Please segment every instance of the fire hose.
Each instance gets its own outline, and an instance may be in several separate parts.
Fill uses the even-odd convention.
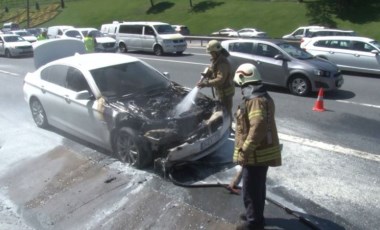
[[[169,178],[171,182],[175,185],[188,188],[202,188],[219,187],[227,189],[230,193],[231,194],[236,195],[240,195],[240,193],[241,187],[239,186],[232,187],[228,184],[221,183],[217,182],[218,183],[193,184],[189,184],[181,182],[175,179],[173,176],[174,171],[176,166],[180,164],[182,165],[189,164],[202,164],[206,165],[215,166],[216,164],[221,165],[227,165],[227,164],[231,165],[232,162],[218,163],[210,163],[190,161],[180,161],[182,162],[177,162],[171,166],[167,172]],[[320,230],[320,228],[310,220],[307,218],[299,214],[293,210],[278,202],[271,198],[267,197],[266,196],[266,200],[276,206],[282,209],[287,213],[293,216],[300,221],[300,222],[314,230]]]

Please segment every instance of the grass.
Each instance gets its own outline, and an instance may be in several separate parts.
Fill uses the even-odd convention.
[[[190,8],[189,0],[154,0],[155,6],[151,7],[150,0],[114,0],[110,1],[104,0],[74,0],[65,2],[65,9],[59,9],[60,13],[51,20],[41,25],[46,27],[52,25],[66,24],[77,26],[89,26],[99,28],[102,24],[114,21],[138,21],[147,20],[162,21],[174,24],[183,24],[189,27],[193,35],[207,35],[222,28],[229,27],[237,29],[245,27],[251,27],[260,29],[266,32],[271,37],[278,38],[293,31],[297,27],[309,24],[306,15],[306,9],[305,4],[298,3],[297,1],[276,1],[232,0],[192,0],[193,8]],[[355,30],[359,35],[374,38],[380,41],[380,20],[356,23],[346,20],[335,19],[338,28]]]

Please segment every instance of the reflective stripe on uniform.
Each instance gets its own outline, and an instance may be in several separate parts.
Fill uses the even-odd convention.
[[[255,150],[257,146],[255,145],[251,142],[247,140],[246,140],[243,145],[243,149],[247,150],[248,151],[253,151]]]
[[[220,95],[220,97],[233,95],[235,91],[235,87],[234,86],[230,86],[230,87],[224,89],[222,88],[217,88],[217,93],[219,97]]]
[[[251,111],[248,115],[248,118],[249,120],[253,118],[260,117],[264,117],[264,114],[262,110],[260,109],[256,110]]]
[[[264,163],[273,160],[282,158],[281,157],[281,147],[282,146],[279,145],[275,146],[260,150],[255,150],[257,151],[251,152],[248,156],[248,160],[247,164],[249,165],[253,165],[259,163]]]

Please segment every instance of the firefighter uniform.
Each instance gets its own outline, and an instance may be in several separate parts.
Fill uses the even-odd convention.
[[[219,101],[225,106],[230,117],[232,123],[232,105],[233,97],[235,92],[235,88],[233,80],[233,74],[230,63],[227,59],[229,55],[228,51],[222,48],[219,42],[215,40],[211,40],[208,45],[207,51],[215,53],[212,57],[211,61],[210,72],[209,76],[205,76],[205,80],[197,84],[202,87],[215,87],[216,95]]]
[[[275,120],[275,106],[273,100],[267,92],[261,82],[261,77],[255,68],[250,64],[246,64],[245,68],[239,72],[239,67],[235,75],[234,80],[242,88],[243,102],[238,107],[236,114],[235,146],[233,156],[233,161],[243,166],[242,178],[243,182],[243,199],[246,211],[246,218],[247,222],[237,228],[239,229],[263,229],[264,223],[264,210],[266,194],[266,181],[268,166],[281,166],[281,147],[279,141]],[[249,68],[255,69],[249,72]]]
[[[84,41],[85,47],[87,52],[94,52],[95,46],[94,39],[92,37],[88,36],[87,35],[84,39]]]

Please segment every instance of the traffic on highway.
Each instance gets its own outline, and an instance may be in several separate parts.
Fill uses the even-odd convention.
[[[32,56],[17,58],[0,57],[1,110],[0,115],[0,184],[0,228],[13,229],[148,229],[152,226],[156,229],[232,229],[238,221],[236,213],[244,211],[241,196],[232,195],[222,188],[214,187],[197,189],[178,186],[155,171],[153,166],[141,170],[117,160],[109,149],[102,148],[85,138],[62,129],[67,123],[64,119],[69,110],[61,110],[49,118],[61,122],[62,126],[39,129],[34,122],[45,111],[40,109],[38,114],[33,114],[33,107],[25,101],[23,87],[33,80],[29,74],[37,70]],[[300,97],[291,93],[287,88],[270,85],[266,86],[276,105],[276,120],[280,141],[283,146],[282,155],[283,166],[269,169],[267,184],[268,196],[266,213],[268,226],[283,229],[376,229],[379,223],[380,209],[380,177],[380,148],[378,144],[380,137],[380,96],[378,89],[379,76],[374,75],[343,72],[341,76],[344,82],[338,89],[324,92],[323,98],[319,98],[316,90]],[[112,55],[124,55],[134,61],[138,60],[146,63],[175,82],[187,88],[186,93],[194,89],[201,78],[201,72],[209,65],[210,56],[198,41],[191,41],[180,56],[174,52],[158,56],[151,52],[137,51]],[[176,168],[175,179],[193,185],[228,183],[239,168],[231,163],[235,137],[230,136],[213,153],[198,161],[202,163]],[[201,88],[198,92],[203,95],[195,101],[206,108],[207,101],[214,98],[211,88]],[[236,111],[242,97],[240,89],[236,87],[232,111]],[[324,112],[312,111],[318,99],[323,101]],[[35,82],[35,90],[42,95],[47,91]],[[279,211],[283,207],[293,210],[293,215]],[[306,218],[310,226],[300,223],[299,216]],[[88,109],[97,107],[88,100],[85,105]],[[136,111],[140,110],[131,101],[128,105]],[[122,105],[115,101],[114,106],[120,109]],[[173,92],[186,92],[174,87]],[[86,128],[83,122],[76,125]],[[212,121],[201,121],[205,125]],[[104,122],[103,127],[112,124]],[[66,100],[66,103],[77,102]],[[216,163],[211,166],[205,163]],[[56,95],[60,92],[52,90]],[[137,130],[142,130],[147,124]]]

